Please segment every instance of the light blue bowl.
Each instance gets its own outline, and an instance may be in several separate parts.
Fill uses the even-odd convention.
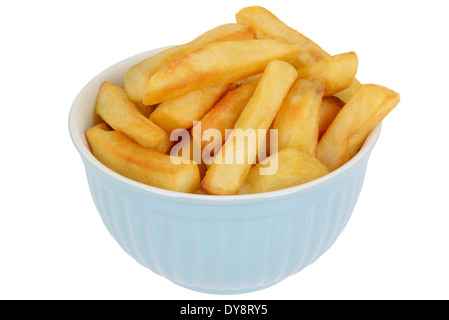
[[[331,247],[346,225],[352,213],[361,190],[369,157],[380,133],[380,125],[372,132],[357,155],[342,167],[323,177],[302,185],[282,190],[260,194],[239,196],[213,196],[173,192],[145,185],[126,178],[112,171],[103,165],[92,155],[84,134],[95,122],[94,109],[96,96],[103,81],[109,81],[121,86],[127,69],[144,58],[159,52],[162,48],[137,55],[112,66],[90,81],[81,91],[73,103],[69,118],[69,130],[74,144],[80,154],[85,167],[91,194],[104,223],[111,235],[128,254],[145,267],[179,285],[198,291],[219,294],[234,294],[254,291],[271,286],[301,270],[312,263]]]

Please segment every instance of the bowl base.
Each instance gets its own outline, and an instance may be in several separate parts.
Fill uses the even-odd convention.
[[[272,286],[278,283],[279,282],[276,282],[266,285],[249,288],[233,289],[225,289],[221,290],[217,289],[208,289],[199,287],[184,285],[184,284],[172,281],[174,283],[184,288],[203,293],[213,294],[220,295],[231,295],[248,293],[258,291]]]

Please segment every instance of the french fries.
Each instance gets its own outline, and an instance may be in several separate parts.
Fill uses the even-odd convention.
[[[97,114],[114,129],[124,133],[136,142],[145,147],[155,147],[165,139],[165,131],[153,123],[142,115],[136,105],[128,99],[125,91],[121,88],[109,82],[104,82],[101,87],[98,95],[95,109]]]
[[[154,111],[155,107],[156,106],[149,105],[145,105],[142,103],[137,103],[137,106],[140,112],[144,117],[149,118],[152,112]]]
[[[109,131],[107,125],[102,123],[87,130],[86,135],[88,142],[95,157],[106,166],[112,170],[130,179],[152,186],[174,191],[190,193],[197,189],[200,182],[200,176],[197,164],[193,163],[175,165],[171,160],[170,155],[165,155],[141,146],[130,139],[125,135],[117,131]]]
[[[338,98],[334,96],[330,97],[323,97],[320,110],[319,127],[319,136],[321,137],[326,131],[338,113],[342,108],[345,104]]]
[[[170,140],[170,133],[166,131],[164,139],[158,144],[156,146],[149,148],[151,149],[158,152],[165,154],[170,150],[174,143],[174,142]],[[155,109],[155,106],[144,105],[143,103],[137,103],[137,106],[140,112],[144,117],[149,118],[152,113]]]
[[[156,146],[149,148],[160,153],[165,154],[169,152],[169,151],[172,147],[174,143],[174,141],[171,141],[170,136],[170,134],[166,132],[164,139],[157,145]]]
[[[335,94],[335,96],[344,102],[348,102],[350,98],[353,94],[361,85],[361,83],[356,79],[354,79],[354,80],[350,86],[346,89]]]
[[[360,83],[356,78],[359,60],[354,51],[330,55],[314,42],[280,20],[264,7],[254,6],[241,9],[235,16],[237,23],[224,24],[208,31],[188,43],[167,49],[130,67],[126,73],[123,89],[106,81],[100,88],[95,107],[96,116],[105,122],[86,130],[86,137],[94,156],[113,171],[138,182],[168,190],[205,195],[238,195],[268,192],[296,186],[321,177],[339,168],[357,154],[370,133],[395,107],[400,99],[399,94],[381,85]]]
[[[327,167],[314,157],[301,152],[298,149],[286,148],[281,150],[276,154],[272,155],[255,166],[251,168],[247,176],[237,194],[250,194],[274,191],[299,185],[313,180],[323,176],[329,173]],[[278,161],[278,169],[276,173],[272,175],[264,175],[259,172],[272,161]]]
[[[245,146],[245,136],[236,134],[237,130],[244,133],[248,130],[255,132],[260,129],[265,130],[269,128],[277,113],[286,95],[297,76],[297,70],[286,62],[278,60],[273,60],[267,66],[252,97],[238,119],[231,134],[209,168],[200,185],[201,189],[210,194],[221,195],[229,195],[237,192],[256,158],[259,146],[263,142],[258,139],[256,147],[252,146],[250,142]],[[235,147],[236,153],[240,152],[244,161],[240,163],[231,157],[231,161],[229,161],[229,152],[233,152]],[[263,137],[265,140],[265,132]]]
[[[227,84],[221,85],[212,86],[190,92],[177,98],[172,99],[161,103],[150,116],[150,120],[168,132],[178,129],[187,129],[193,126],[193,122],[200,120],[203,115],[210,109],[225,92],[229,89],[230,85]]]
[[[315,156],[318,142],[319,132],[319,123],[320,111],[325,84],[323,81],[314,79],[298,79],[292,86],[281,107],[273,123],[273,128],[278,130],[278,149],[291,148],[296,149],[311,156]]]
[[[297,68],[301,68],[319,61],[330,56],[330,55],[314,42],[296,30],[288,26],[280,20],[272,13],[266,9],[260,6],[252,6],[241,9],[236,15],[236,21],[241,24],[247,24],[253,29],[258,39],[273,39],[294,44],[299,44],[302,49],[298,59],[291,63]],[[342,101],[347,102],[349,98],[360,85],[359,81],[355,79],[349,88],[336,94]]]
[[[215,129],[219,131],[221,135],[221,141],[214,141],[202,140],[201,147],[201,152],[207,146],[212,143],[209,149],[213,149],[215,145],[221,146],[225,141],[226,133],[226,129],[231,129],[233,128],[241,113],[252,96],[259,82],[259,78],[255,78],[242,83],[237,87],[227,93],[201,118],[197,125],[201,125],[201,137],[209,129]]]
[[[252,6],[241,9],[235,16],[237,23],[249,25],[253,30],[258,39],[273,39],[294,44],[299,44],[302,49],[296,60],[291,63],[297,68],[298,68],[312,64],[330,55],[323,50],[323,49],[311,40],[285,24],[269,11],[261,6]]]
[[[338,168],[351,158],[358,150],[361,146],[371,130],[380,123],[383,119],[398,103],[400,99],[399,94],[385,87],[374,84],[364,84],[359,87],[340,111],[320,140],[318,145],[317,154],[317,158],[332,171]]]
[[[358,61],[356,54],[353,51],[324,58],[317,62],[302,68],[298,69],[298,78],[309,79],[322,79],[325,83],[324,96],[332,96],[350,87],[354,80],[357,71]]]
[[[242,79],[262,72],[269,62],[273,60],[282,60],[290,62],[296,58],[301,50],[299,46],[269,39],[263,40],[241,40],[217,42],[207,44],[186,54],[180,58],[172,61],[167,64],[159,71],[152,76],[147,86],[143,102],[148,105],[156,104],[185,94],[192,91],[218,84],[230,84]]]
[[[129,69],[126,73],[124,83],[124,87],[130,99],[136,102],[143,102],[143,98],[147,84],[152,75],[158,71],[170,61],[176,59],[189,52],[207,43],[234,40],[247,40],[255,38],[254,32],[249,26],[233,23],[221,25],[206,32],[190,42],[183,45],[179,45],[165,50],[140,62]]]

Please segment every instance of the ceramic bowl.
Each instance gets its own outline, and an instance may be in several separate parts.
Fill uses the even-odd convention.
[[[160,48],[128,58],[110,67],[88,82],[75,99],[69,115],[69,129],[72,140],[84,164],[91,193],[97,209],[107,229],[120,246],[139,263],[156,273],[181,286],[198,291],[219,294],[230,294],[250,292],[271,286],[295,274],[311,264],[330,248],[344,229],[352,213],[361,190],[370,154],[380,134],[380,125],[373,130],[356,156],[340,168],[323,177],[301,185],[277,191],[251,195],[223,196],[178,193],[149,186],[128,179],[107,168],[93,156],[85,137],[85,131],[95,123],[94,109],[96,97],[102,82],[107,80],[122,87],[126,69],[144,59],[166,48]]]

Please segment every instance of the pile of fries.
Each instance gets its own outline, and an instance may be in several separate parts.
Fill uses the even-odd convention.
[[[172,47],[142,61],[127,70],[123,89],[109,82],[104,82],[98,94],[95,111],[104,121],[87,130],[86,136],[94,156],[113,171],[138,182],[173,191],[214,195],[227,195],[261,193],[295,186],[321,177],[343,165],[358,152],[369,134],[399,102],[399,94],[381,85],[360,83],[356,78],[358,59],[354,51],[331,56],[311,40],[285,24],[262,6],[242,8],[236,15],[236,22],[219,26],[206,32],[188,43]]]

